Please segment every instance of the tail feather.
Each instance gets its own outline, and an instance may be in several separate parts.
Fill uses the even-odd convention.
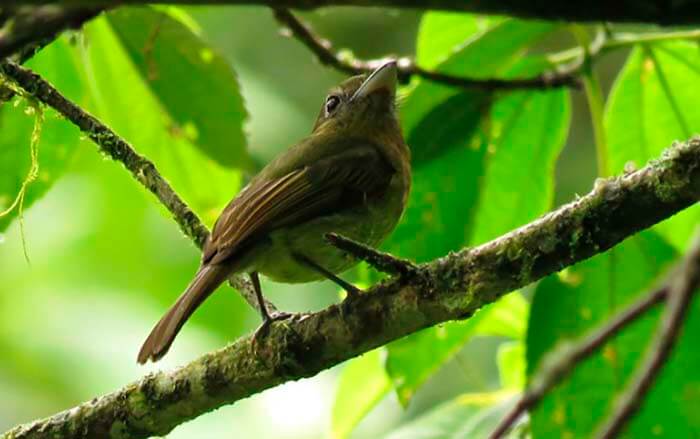
[[[143,364],[149,360],[157,361],[166,354],[179,331],[198,306],[227,278],[227,270],[218,265],[201,267],[193,280],[182,295],[154,327],[142,346],[137,357],[138,364]]]

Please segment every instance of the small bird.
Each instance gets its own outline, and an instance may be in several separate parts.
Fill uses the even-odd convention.
[[[155,326],[138,353],[138,362],[157,361],[165,355],[182,326],[195,310],[218,286],[235,273],[248,273],[255,291],[263,323],[259,329],[265,329],[275,320],[289,317],[289,313],[269,313],[260,288],[259,273],[277,282],[300,283],[328,278],[348,291],[347,301],[360,291],[336,275],[355,265],[357,261],[326,241],[326,234],[333,232],[371,246],[377,246],[394,230],[405,208],[411,184],[410,151],[403,138],[396,112],[397,65],[395,61],[388,61],[369,74],[351,77],[329,92],[310,135],[278,156],[260,171],[223,210],[204,246],[200,268],[186,290]]]

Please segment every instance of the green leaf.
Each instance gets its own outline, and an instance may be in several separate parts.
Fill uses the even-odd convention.
[[[376,349],[350,361],[343,370],[339,378],[338,386],[332,411],[331,428],[333,439],[345,439],[365,416],[391,389],[391,382],[384,369],[383,363],[384,349]]]
[[[547,92],[525,91],[506,94],[485,109],[476,109],[488,99],[473,101],[474,93],[464,93],[453,95],[425,116],[407,138],[413,150],[426,152],[451,142],[456,146],[417,168],[414,174],[414,183],[408,207],[403,220],[387,246],[392,253],[409,255],[419,261],[426,261],[468,245],[479,244],[534,219],[548,210],[552,203],[554,165],[564,143],[570,120],[568,92],[560,90]],[[401,402],[406,405],[419,386],[473,336],[470,323],[447,323],[441,328],[431,328],[389,346],[388,368]],[[545,64],[539,59],[530,59],[506,70],[503,75],[530,73],[544,68]],[[420,362],[410,357],[409,352],[430,352]],[[405,108],[411,110],[411,94]],[[496,318],[493,323],[500,326],[504,322]],[[466,116],[461,119],[459,111],[464,111]]]
[[[210,225],[224,206],[238,191],[241,181],[240,171],[223,166],[204,154],[181,130],[173,130],[174,121],[142,74],[135,66],[110,26],[104,17],[93,21],[86,28],[88,45],[84,54],[85,80],[91,87],[91,99],[89,106],[99,117],[133,145],[135,149],[153,161],[175,190]],[[211,99],[220,99],[218,95]]]
[[[416,81],[401,108],[401,121],[412,151],[414,167],[420,167],[427,161],[451,150],[475,144],[471,139],[447,134],[447,127],[464,126],[460,131],[464,132],[477,125],[482,116],[487,114],[491,94],[475,90],[465,90],[438,84],[428,81]],[[540,22],[530,22],[508,19],[497,24],[475,37],[469,40],[447,59],[436,67],[437,71],[476,78],[486,78],[503,77],[521,60],[523,54],[530,45],[556,29],[556,25]],[[436,108],[446,102],[449,98],[459,94],[464,94],[463,102],[469,102],[468,107],[459,111],[457,115],[450,117],[447,124],[435,116]],[[411,137],[426,130],[438,133],[430,142],[412,141]],[[432,40],[433,34],[422,30],[421,39],[428,41]],[[451,50],[450,41],[447,47],[443,48],[441,53]],[[429,50],[439,52],[438,48],[432,46]],[[430,118],[435,123],[430,123],[425,120]],[[429,135],[423,132],[424,137]]]
[[[583,335],[588,330],[604,322],[608,317],[657,284],[657,280],[676,256],[675,250],[653,231],[647,231],[631,238],[607,252],[568,269],[559,275],[550,276],[539,284],[532,306],[527,342],[528,373],[531,377],[545,354],[561,342]],[[660,309],[655,309],[627,328],[590,358],[576,367],[568,378],[549,393],[532,414],[532,429],[536,438],[588,437],[610,412],[613,399],[624,387],[641,358],[656,328]],[[657,437],[674,438],[697,437],[700,433],[700,422],[694,414],[700,407],[700,357],[693,337],[700,329],[700,302],[695,301],[679,344],[644,403],[640,412],[631,422],[628,432],[630,438]]]
[[[385,439],[486,439],[512,405],[514,393],[506,391],[498,391],[489,393],[462,395],[429,411],[425,414],[403,425],[386,436]],[[506,437],[518,437],[514,434]]]
[[[169,129],[186,138],[208,156],[227,167],[249,168],[252,163],[246,149],[246,140],[243,127],[247,116],[236,76],[227,61],[213,48],[201,39],[191,28],[168,13],[146,7],[119,8],[107,14],[107,19],[119,41],[144,82],[171,118]]]
[[[697,104],[695,90],[700,77],[700,53],[695,43],[677,41],[657,45],[636,47],[632,52],[626,64],[616,80],[606,107],[605,122],[609,143],[610,169],[616,173],[622,172],[626,165],[638,168],[657,157],[676,140],[685,140],[696,134],[700,125],[700,108]],[[658,225],[654,228],[679,249],[684,249],[700,216],[700,206],[695,206]]]
[[[490,121],[490,139],[487,147],[488,162],[479,185],[479,203],[473,222],[473,230],[469,244],[480,244],[528,222],[550,209],[553,200],[554,186],[554,167],[559,154],[564,145],[570,121],[570,110],[568,92],[561,90],[546,92],[517,92],[504,97],[493,105]]]
[[[395,253],[411,255],[419,260],[428,260],[469,243],[479,243],[499,235],[537,217],[550,207],[552,200],[554,163],[563,144],[569,120],[568,100],[565,92],[519,92],[507,96],[493,106],[489,146],[482,146],[480,150],[464,149],[452,151],[442,158],[429,163],[415,174],[411,201],[403,222],[395,233],[391,244],[400,249]],[[460,348],[472,335],[470,322],[473,317],[465,323],[450,323],[441,328],[431,328],[389,346],[388,367],[401,401],[406,404],[419,386]],[[429,352],[423,361],[417,361],[408,354],[412,352]]]
[[[17,196],[31,166],[30,145],[34,123],[34,116],[25,114],[28,107],[16,96],[13,101],[0,105],[0,212],[11,205]],[[46,192],[64,172],[72,158],[79,140],[78,131],[69,123],[59,118],[53,110],[47,109],[38,145],[38,176],[27,188],[22,209],[28,208]],[[28,65],[75,99],[81,100],[83,92],[79,81],[75,62],[64,39],[59,39],[39,52]],[[18,206],[0,219],[0,231],[5,229],[19,213]]]
[[[401,403],[406,406],[417,389],[443,364],[461,349],[464,344],[471,338],[478,335],[501,336],[518,339],[524,336],[528,312],[527,304],[519,293],[514,293],[504,297],[496,303],[486,306],[466,321],[455,322],[424,330],[412,336],[389,344],[389,355],[386,366]]]
[[[525,387],[526,370],[525,351],[525,345],[522,340],[500,344],[497,356],[497,361],[501,386],[504,389],[520,391]]]
[[[423,14],[418,32],[416,52],[418,65],[429,69],[438,65],[446,59],[470,38],[474,38],[480,33],[486,30],[493,21],[490,17],[464,13],[430,11]]]

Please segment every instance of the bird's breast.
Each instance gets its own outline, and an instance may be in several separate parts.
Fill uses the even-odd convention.
[[[358,261],[328,243],[324,236],[329,233],[336,233],[371,246],[378,246],[396,227],[405,206],[407,189],[404,176],[395,174],[384,192],[377,194],[366,194],[360,203],[354,202],[353,206],[331,214],[321,216],[299,224],[280,228],[269,233],[268,238],[259,244],[252,252],[250,271],[257,271],[275,281],[290,283],[299,283],[323,279],[321,275],[300,263],[293,255],[301,254],[334,273],[340,273],[356,265]]]

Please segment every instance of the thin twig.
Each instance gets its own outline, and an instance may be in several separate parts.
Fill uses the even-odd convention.
[[[512,79],[481,79],[461,77],[425,69],[417,65],[410,58],[400,58],[397,63],[399,80],[406,83],[411,76],[417,76],[435,82],[457,87],[468,88],[478,88],[486,90],[541,89],[564,87],[573,87],[578,88],[580,84],[577,76],[580,66],[556,72],[550,72],[532,78]],[[384,60],[361,60],[354,58],[349,59],[337,53],[329,41],[315,34],[311,28],[300,20],[286,8],[274,8],[273,13],[278,22],[290,31],[291,35],[304,44],[311,52],[315,54],[321,63],[348,74],[359,74],[371,72],[384,62]]]
[[[533,410],[550,390],[570,373],[576,365],[594,353],[622,329],[634,321],[650,309],[664,300],[668,291],[667,287],[662,287],[651,292],[621,311],[598,328],[594,329],[578,341],[560,345],[551,352],[547,354],[531,381],[528,387],[515,405],[501,421],[488,438],[492,439],[502,438],[525,412]]]
[[[664,366],[677,340],[687,314],[690,309],[689,305],[694,293],[700,284],[700,233],[696,233],[696,237],[688,255],[678,273],[670,283],[666,309],[661,318],[655,339],[642,364],[636,372],[631,382],[616,402],[612,415],[603,424],[596,437],[600,439],[611,439],[617,437],[621,434],[632,417],[641,406],[648,392]]]
[[[53,86],[34,72],[11,61],[0,62],[0,73],[9,78],[33,97],[52,108],[72,122],[94,142],[101,151],[122,164],[130,171],[134,178],[155,195],[164,207],[170,212],[184,234],[191,239],[200,250],[209,236],[209,231],[199,218],[179,196],[162,176],[152,162],[135,151],[132,146],[103,123],[65,97]],[[238,290],[249,304],[257,309],[258,303],[250,283],[241,276],[234,276],[228,282]],[[268,300],[267,305],[269,310],[273,311],[277,308]]]
[[[377,250],[364,244],[360,243],[335,233],[330,233],[325,236],[331,244],[338,248],[367,263],[379,271],[389,274],[403,276],[409,276],[417,273],[419,269],[415,264],[408,260],[402,259],[386,253]]]

